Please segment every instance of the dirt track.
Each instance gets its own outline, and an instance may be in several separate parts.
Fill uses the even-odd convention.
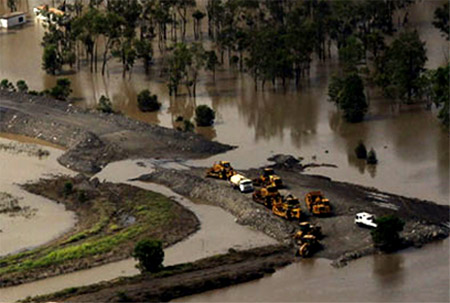
[[[244,251],[231,251],[227,254],[215,256],[199,260],[195,262],[182,264],[165,268],[161,273],[140,275],[128,278],[120,278],[114,281],[104,282],[84,287],[68,289],[57,293],[29,299],[24,302],[47,302],[51,301],[70,302],[163,302],[176,298],[261,278],[268,273],[273,273],[276,268],[290,264],[293,260],[293,253],[289,247],[276,245],[252,249]]]
[[[148,157],[181,158],[200,158],[230,150],[231,146],[209,141],[196,134],[183,132],[154,125],[150,125],[130,119],[120,114],[107,114],[75,108],[72,104],[43,97],[38,97],[25,94],[4,92],[0,90],[0,132],[20,134],[40,139],[63,146],[69,150],[58,160],[61,164],[76,171],[87,173],[94,173],[100,171],[107,163],[128,158]]]
[[[281,162],[275,165],[276,171],[282,178],[287,187],[282,192],[290,192],[300,198],[302,210],[308,220],[321,226],[325,237],[321,242],[325,248],[315,255],[335,260],[334,264],[338,266],[344,265],[348,260],[358,258],[365,255],[375,253],[370,234],[370,230],[358,227],[354,223],[354,216],[357,212],[366,211],[379,216],[390,214],[394,214],[406,222],[402,235],[404,239],[404,246],[420,246],[433,240],[448,237],[449,207],[433,203],[380,192],[375,189],[342,182],[337,182],[325,177],[302,174],[303,166],[295,163]],[[232,189],[228,182],[203,177],[206,169],[194,168],[190,170],[177,170],[160,168],[153,173],[142,176],[138,179],[162,184],[171,188],[176,192],[198,201],[222,207],[237,217],[239,223],[253,227],[280,241],[287,243],[291,241],[293,231],[297,229],[297,222],[287,221],[276,216],[263,206],[252,201],[251,194],[242,194]],[[330,217],[319,218],[311,216],[307,210],[304,200],[305,193],[314,190],[320,190],[331,200],[334,215]],[[252,178],[256,178],[260,170],[253,169],[241,172]]]

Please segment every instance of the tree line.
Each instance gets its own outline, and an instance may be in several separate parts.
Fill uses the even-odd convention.
[[[47,72],[54,74],[62,70],[64,65],[75,66],[85,65],[93,72],[107,73],[107,63],[113,58],[122,63],[122,77],[130,76],[136,60],[141,60],[147,73],[153,62],[153,47],[158,47],[161,57],[160,75],[166,79],[170,94],[176,96],[179,92],[180,87],[184,87],[190,96],[195,96],[199,74],[203,71],[210,71],[214,75],[218,65],[249,73],[254,80],[254,89],[265,89],[267,83],[271,83],[274,89],[285,88],[289,85],[299,86],[300,78],[308,78],[312,60],[329,60],[333,47],[337,48],[342,69],[340,74],[333,78],[330,85],[330,99],[345,111],[344,117],[351,122],[361,121],[368,107],[363,88],[368,85],[376,85],[382,88],[387,97],[409,103],[425,99],[439,104],[443,103],[433,98],[430,81],[437,79],[425,70],[426,54],[425,46],[416,32],[402,32],[389,46],[385,39],[394,34],[398,26],[408,22],[408,13],[404,9],[415,0],[358,1],[354,0],[301,0],[297,1],[275,0],[207,0],[205,8],[199,8],[194,0],[92,0],[88,2],[76,0],[73,4],[63,3],[64,16],[56,17],[56,23],[49,23],[42,44],[44,48],[43,67]],[[448,3],[436,10],[433,24],[448,38]],[[207,36],[202,33],[202,21],[207,18]],[[187,28],[190,22],[193,27],[193,37],[187,37]],[[400,16],[396,21],[393,16],[395,12]]]

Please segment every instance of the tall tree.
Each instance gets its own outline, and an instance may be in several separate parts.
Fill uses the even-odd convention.
[[[447,2],[442,6],[437,8],[434,13],[434,18],[433,25],[437,28],[443,33],[447,40],[449,40],[449,29],[450,31],[449,18],[450,13],[449,10],[449,3]]]

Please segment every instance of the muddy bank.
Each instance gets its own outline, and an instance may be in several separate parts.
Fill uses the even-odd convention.
[[[348,260],[375,253],[370,234],[370,230],[356,226],[353,221],[356,213],[364,211],[372,213],[378,216],[393,214],[405,221],[405,227],[402,233],[403,247],[414,246],[419,247],[428,242],[448,237],[449,207],[426,201],[381,192],[375,189],[342,182],[337,182],[325,177],[306,175],[302,173],[304,166],[297,162],[284,161],[278,161],[274,166],[277,172],[282,178],[286,188],[281,191],[285,193],[289,192],[300,198],[303,218],[321,226],[325,237],[321,242],[325,248],[315,255],[334,260],[334,265],[338,266],[345,265]],[[225,181],[204,178],[205,169],[199,168],[193,168],[189,170],[179,170],[158,168],[155,172],[139,177],[139,180],[159,183],[171,188],[176,192],[196,200],[201,201],[224,208],[238,218],[239,223],[253,227],[280,241],[287,243],[291,241],[293,232],[297,229],[298,223],[285,220],[275,216],[266,208],[252,201],[251,194],[242,194],[235,190]],[[331,202],[334,215],[329,217],[320,218],[312,216],[307,210],[304,200],[305,194],[314,190],[321,190]],[[255,178],[260,173],[260,169],[251,169],[241,172],[251,178]]]
[[[75,108],[72,104],[44,97],[33,96],[26,94],[8,92],[0,90],[0,132],[19,134],[48,141],[62,146],[68,149],[66,153],[58,159],[61,164],[73,170],[88,173],[94,173],[99,171],[108,163],[122,159],[142,157],[187,158],[201,158],[230,150],[231,146],[209,141],[196,134],[183,132],[137,121],[128,118],[120,114],[107,114],[92,110],[86,110]]]
[[[30,192],[64,204],[67,209],[73,211],[78,218],[78,222],[71,231],[45,245],[17,254],[7,256],[0,258],[0,287],[11,286],[92,267],[111,262],[129,258],[137,241],[147,238],[161,239],[165,248],[172,245],[198,230],[200,224],[194,213],[180,205],[176,202],[159,194],[123,184],[101,183],[95,178],[91,180],[81,174],[75,177],[69,177],[63,176],[52,179],[42,179],[38,182],[22,185],[26,190]]]
[[[257,279],[268,273],[273,273],[275,269],[290,264],[293,260],[292,248],[286,246],[275,245],[277,246],[268,246],[241,251],[230,250],[227,254],[210,257],[191,263],[186,263],[168,267],[156,274],[147,274],[126,278],[121,278],[88,286],[68,289],[52,294],[28,299],[23,302],[41,302],[52,301],[75,302],[153,302],[168,301],[176,298]]]

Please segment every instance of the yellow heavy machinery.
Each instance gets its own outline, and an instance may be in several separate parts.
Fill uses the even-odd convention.
[[[268,186],[260,189],[254,192],[252,196],[253,200],[258,203],[262,204],[269,208],[272,208],[273,203],[282,203],[282,198],[279,192],[278,191],[277,187],[273,186]]]
[[[219,161],[218,163],[214,163],[213,167],[207,170],[206,175],[206,177],[218,178],[219,179],[228,180],[236,173],[232,167],[231,166],[230,162],[226,161]]]
[[[300,202],[299,202],[298,198],[294,197],[294,196],[289,194],[285,197],[283,197],[281,201],[277,200],[272,203],[272,211],[275,215],[279,216],[288,220],[295,219],[300,220],[301,214]]]
[[[321,227],[320,226],[316,226],[312,224],[309,222],[300,222],[299,225],[300,230],[298,231],[294,234],[294,238],[297,242],[300,241],[303,236],[308,235],[312,235],[319,239],[323,238],[323,235],[321,231]]]
[[[300,257],[306,258],[311,256],[316,252],[322,248],[322,246],[314,235],[308,234],[301,237],[301,238],[297,243],[299,246],[297,253],[297,255],[302,256]]]
[[[264,168],[262,175],[255,179],[253,181],[255,185],[267,186],[271,185],[276,187],[278,188],[282,188],[283,184],[281,178],[277,175],[275,173],[273,169],[271,168]]]
[[[320,191],[315,191],[308,193],[305,197],[305,199],[306,205],[309,211],[314,215],[330,215],[331,213],[331,206],[329,200],[324,197]]]

